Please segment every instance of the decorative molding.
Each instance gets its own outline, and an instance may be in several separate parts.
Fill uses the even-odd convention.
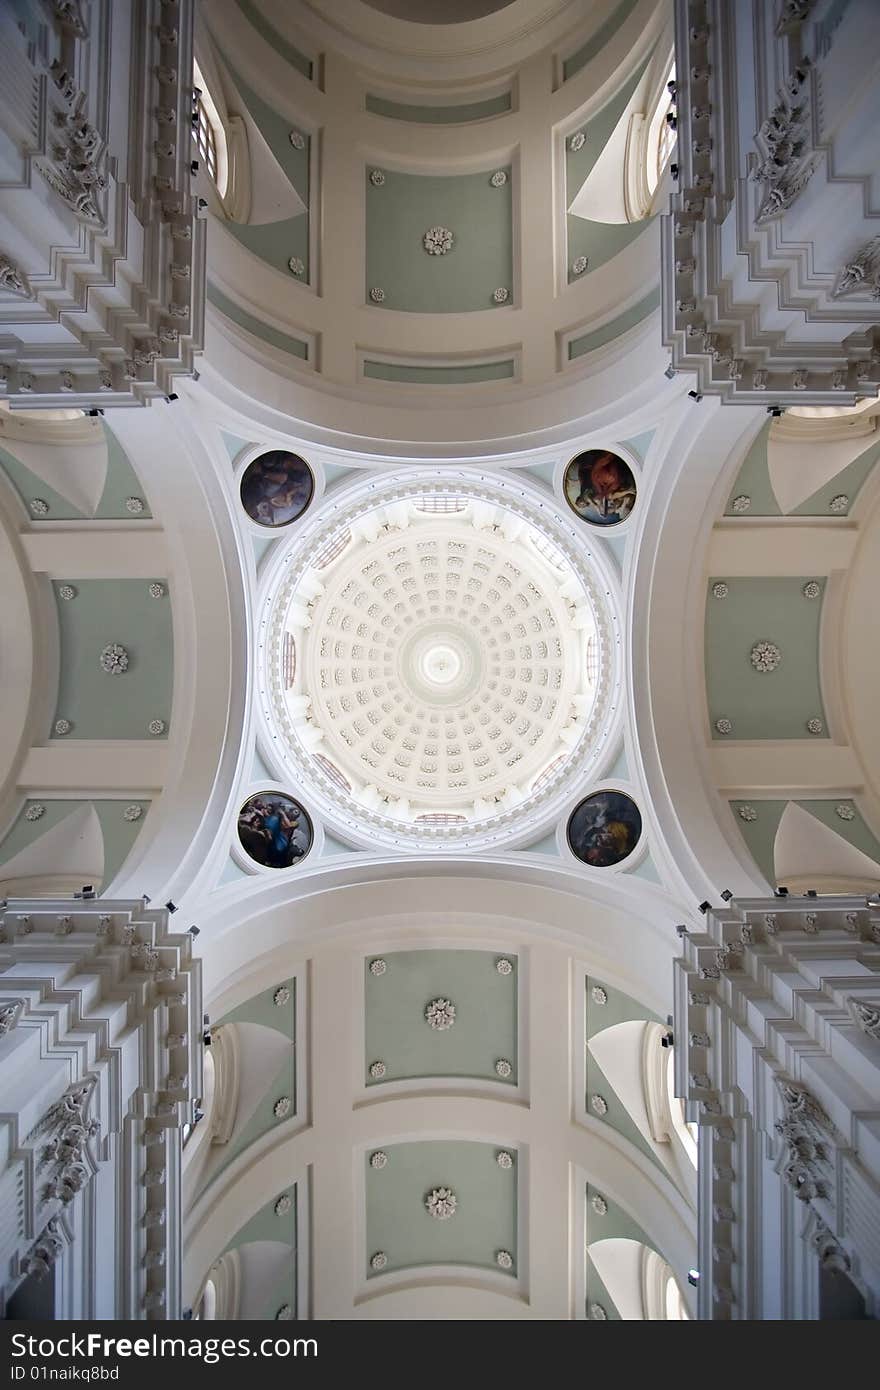
[[[601,985],[593,985],[590,992],[593,1003],[599,1006],[603,1006],[607,1004],[608,1000],[608,995],[606,990]]]
[[[817,717],[811,717],[806,724],[807,731],[812,735],[821,735],[824,731],[824,725],[822,720]]]
[[[495,1261],[499,1268],[506,1271],[510,1271],[513,1267],[514,1261],[512,1255],[507,1250],[497,1250],[495,1257]]]
[[[423,243],[425,251],[431,256],[440,256],[448,254],[451,250],[455,240],[454,235],[448,228],[440,226],[432,226],[423,234]]]
[[[369,174],[370,182],[374,187],[380,187],[384,185],[386,181],[385,173],[381,169],[375,168]]]
[[[369,1074],[371,1078],[375,1080],[383,1078],[386,1073],[386,1066],[383,1061],[378,1060],[371,1063],[369,1069]]]
[[[731,504],[731,510],[736,514],[742,514],[748,511],[751,507],[751,497],[747,495],[743,494],[734,498]]]
[[[16,264],[5,253],[0,253],[0,289],[4,292],[14,294],[24,298],[30,298],[30,292],[25,277]]]
[[[369,291],[369,297],[372,302],[378,304],[384,302],[386,296],[384,288],[378,287],[372,287]]]
[[[289,1114],[291,1110],[291,1099],[287,1096],[282,1096],[274,1103],[273,1112],[275,1118],[280,1119],[286,1118]]]
[[[45,806],[41,803],[35,803],[29,805],[25,813],[25,819],[30,822],[36,821],[42,817],[45,812]]]
[[[305,273],[305,266],[304,261],[300,258],[295,256],[291,256],[288,261],[288,267],[292,274],[297,277],[302,277]]]
[[[778,646],[771,642],[762,640],[753,645],[750,654],[750,661],[755,670],[760,673],[769,673],[775,671],[781,662],[781,652]]]
[[[58,589],[58,596],[64,601],[69,602],[76,598],[78,592],[75,586],[67,584],[61,584]]]
[[[289,141],[291,145],[295,150],[300,151],[304,150],[306,146],[306,138],[300,130],[292,129],[289,134]]]
[[[280,986],[273,992],[273,1004],[277,1007],[282,1007],[289,1003],[291,998],[291,990],[286,986]]]
[[[590,1198],[592,1208],[595,1214],[602,1216],[606,1215],[608,1211],[608,1204],[604,1197],[597,1193]]]
[[[588,268],[589,264],[589,260],[587,256],[583,255],[579,255],[572,263],[571,268],[573,275],[578,276],[582,275]]]
[[[148,731],[150,735],[155,737],[164,734],[166,727],[165,722],[160,719],[153,719],[148,726]]]
[[[370,1262],[370,1266],[373,1271],[378,1272],[384,1269],[387,1265],[387,1255],[382,1251],[377,1251],[371,1257]]]
[[[829,511],[835,515],[841,515],[847,513],[849,506],[849,497],[844,494],[840,494],[833,497],[829,503]]]
[[[513,965],[509,959],[502,957],[496,961],[496,969],[499,974],[503,976],[509,976],[513,970]]]
[[[0,1037],[8,1035],[15,1027],[21,1015],[25,1005],[25,999],[16,999],[0,1002]]]
[[[724,582],[718,582],[713,585],[712,593],[715,600],[722,600],[727,598],[729,594],[729,586]]]
[[[387,967],[386,961],[381,958],[375,958],[370,964],[370,973],[375,977],[380,977],[386,973]]]
[[[387,1166],[388,1160],[387,1154],[381,1150],[377,1150],[372,1153],[370,1157],[370,1165],[375,1170],[379,1170],[383,1169]]]
[[[34,516],[44,516],[48,514],[50,509],[48,502],[41,498],[32,498],[29,504],[30,509]]]
[[[880,1007],[850,996],[847,1000],[847,1006],[861,1031],[874,1040],[880,1042]]]
[[[608,1111],[608,1105],[606,1100],[600,1093],[595,1093],[590,1096],[590,1107],[596,1115],[602,1117],[606,1115]]]
[[[715,720],[715,727],[718,733],[724,736],[731,734],[733,728],[732,721],[728,718],[722,717]]]
[[[432,1190],[425,1198],[425,1206],[430,1216],[434,1219],[442,1221],[450,1219],[455,1215],[457,1208],[457,1196],[451,1188],[444,1186],[440,1186]]]
[[[145,509],[144,501],[140,498],[135,496],[126,497],[125,505],[126,511],[133,515],[139,515],[143,513]]]
[[[432,1030],[445,1031],[454,1026],[456,1013],[454,1004],[450,1000],[443,998],[437,998],[429,1003],[425,1010],[425,1019]]]
[[[835,808],[835,812],[839,819],[847,822],[855,820],[855,811],[848,803],[838,803]]]
[[[286,1193],[280,1196],[276,1201],[274,1205],[274,1211],[276,1215],[280,1217],[285,1215],[291,1210],[292,1204],[292,1198]]]
[[[503,169],[494,171],[490,178],[490,185],[495,188],[499,188],[505,186],[508,181],[508,175],[507,171]]]
[[[872,299],[880,299],[880,236],[873,238],[860,248],[852,260],[844,265],[833,293],[834,298],[840,298],[856,293],[869,293]],[[2,279],[2,269],[0,269],[0,279]]]
[[[504,1079],[510,1078],[512,1074],[512,1066],[509,1060],[501,1058],[495,1061],[495,1071],[499,1078]]]
[[[72,722],[65,718],[58,718],[54,724],[53,729],[55,736],[64,736],[70,733],[72,726]]]

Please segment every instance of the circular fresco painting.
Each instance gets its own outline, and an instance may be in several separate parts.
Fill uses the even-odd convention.
[[[307,854],[312,845],[313,831],[308,815],[296,801],[284,794],[275,792],[265,792],[251,796],[241,809],[238,819],[238,835],[243,848],[252,859],[266,867],[284,869],[291,867]]]
[[[314,491],[314,477],[307,463],[297,455],[283,450],[273,450],[263,454],[249,464],[241,479],[240,493],[243,506],[252,520],[263,526],[272,527],[285,526],[300,517],[311,501]]]
[[[637,488],[634,476],[628,464],[616,454],[607,450],[592,449],[577,455],[566,467],[563,485],[566,500],[579,517],[592,524],[603,526],[619,524],[629,515],[635,505]]]
[[[584,799],[575,809],[569,820],[567,831],[569,845],[573,853],[584,863],[594,867],[612,867],[632,853],[639,841],[642,831],[642,818],[634,801],[626,794],[612,790],[601,790]]]

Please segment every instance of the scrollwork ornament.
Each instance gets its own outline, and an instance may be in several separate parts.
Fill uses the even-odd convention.
[[[29,504],[30,510],[34,516],[44,516],[48,514],[50,509],[48,503],[45,499],[37,498],[32,498]]]
[[[723,736],[729,735],[732,731],[733,726],[730,719],[723,717],[715,720],[715,727],[718,733]]]
[[[164,721],[160,719],[155,719],[149,722],[148,729],[149,734],[155,737],[162,735],[165,731],[166,726]]]
[[[58,595],[64,602],[69,602],[76,598],[78,590],[73,586],[68,584],[61,584],[58,589]]]
[[[149,595],[151,598],[158,599],[164,597],[166,592],[165,587],[161,582],[154,582],[149,585]]]
[[[576,153],[580,151],[584,146],[586,142],[586,134],[582,131],[577,131],[569,138],[569,148],[571,152]]]
[[[305,270],[305,266],[304,261],[300,258],[295,256],[291,256],[288,261],[288,268],[294,276],[300,277],[304,276]]]
[[[812,735],[822,735],[824,728],[822,720],[817,717],[812,717],[807,722],[806,727],[808,732]]]
[[[493,292],[492,299],[497,304],[504,304],[509,300],[510,294],[509,290],[505,287],[498,287]]]
[[[304,150],[306,145],[306,139],[302,132],[297,129],[292,129],[289,134],[289,141],[291,145],[295,150],[300,151]]]

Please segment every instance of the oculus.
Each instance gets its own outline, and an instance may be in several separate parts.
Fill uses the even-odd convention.
[[[577,455],[567,466],[563,482],[564,495],[569,504],[578,516],[591,524],[603,526],[620,524],[630,513],[636,503],[637,488],[634,476],[628,464],[618,455],[610,451],[594,449]]]
[[[312,826],[308,816],[298,802],[283,793],[265,792],[250,797],[241,808],[238,819],[238,834],[241,845],[251,859],[266,868],[288,869],[306,855],[311,847],[313,838]]]
[[[612,867],[629,856],[639,842],[642,831],[642,817],[634,801],[624,793],[612,790],[601,790],[584,799],[576,808],[569,820],[567,830],[568,842],[573,854],[584,863],[594,867]]]
[[[260,525],[274,528],[288,525],[302,515],[311,502],[314,492],[314,477],[307,463],[297,455],[280,450],[272,450],[259,456],[248,465],[241,479],[240,492],[243,507],[252,520]]]

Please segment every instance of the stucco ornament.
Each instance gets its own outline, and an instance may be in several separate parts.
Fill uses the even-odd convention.
[[[594,985],[591,989],[591,998],[594,1003],[601,1006],[607,1004],[608,997],[607,992],[601,985]]]
[[[441,1186],[432,1190],[425,1198],[425,1206],[430,1216],[437,1220],[449,1220],[455,1215],[457,1208],[457,1197],[454,1191],[449,1187]]]
[[[598,1215],[603,1215],[607,1214],[608,1208],[607,1202],[601,1194],[594,1194],[591,1199],[591,1205],[594,1212]]]
[[[572,152],[576,153],[582,149],[586,142],[586,134],[582,131],[578,131],[571,136],[569,140],[569,148]]]
[[[802,592],[804,597],[811,600],[817,599],[820,595],[821,591],[821,585],[816,581],[808,581],[803,587]]]
[[[289,1114],[291,1107],[291,1102],[289,1097],[283,1096],[276,1101],[273,1107],[273,1112],[276,1118],[280,1119],[285,1117]]]
[[[305,149],[306,143],[305,136],[298,129],[292,129],[289,134],[289,141],[293,148],[300,151]]]
[[[508,1271],[512,1269],[514,1263],[512,1255],[507,1250],[498,1250],[495,1257],[496,1263],[499,1268]]]
[[[589,1315],[591,1320],[607,1320],[607,1314],[605,1309],[599,1302],[592,1302],[589,1306]]]
[[[847,513],[849,505],[849,499],[847,495],[841,494],[832,498],[829,503],[829,510],[832,514],[839,515]]]
[[[849,997],[847,1002],[851,1013],[859,1028],[868,1036],[876,1041],[880,1041],[880,1008],[868,1002]]]
[[[508,174],[506,170],[501,169],[496,171],[491,175],[490,182],[491,186],[495,188],[503,187],[508,181]]]
[[[738,809],[738,815],[744,822],[749,823],[756,821],[758,817],[757,811],[752,805],[743,804]]]
[[[0,253],[0,289],[8,293],[12,293],[24,297],[28,295],[28,288],[23,274],[17,266],[7,255]]]
[[[734,513],[741,514],[747,512],[751,506],[751,497],[747,495],[743,494],[734,498],[731,505],[731,509]]]
[[[70,721],[64,718],[61,718],[55,721],[54,728],[55,735],[60,736],[66,735],[70,732],[72,725]]]
[[[387,968],[387,964],[385,960],[381,958],[375,958],[370,964],[370,973],[375,977],[380,977],[386,973]]]
[[[117,643],[110,643],[105,646],[100,655],[100,667],[107,674],[122,674],[127,670],[129,663],[129,657],[125,648]]]
[[[504,287],[498,287],[493,292],[493,301],[497,304],[502,304],[507,302],[510,296],[509,288]]]
[[[386,180],[385,173],[380,169],[377,168],[370,171],[370,182],[375,187],[379,187],[383,186]]]
[[[449,1029],[455,1024],[455,1007],[451,1000],[443,998],[437,998],[428,1004],[425,1011],[425,1019],[432,1030],[444,1031]]]
[[[855,819],[855,811],[848,803],[840,803],[835,808],[836,815],[842,820],[848,822]]]
[[[71,601],[78,595],[75,586],[64,584],[59,586],[58,593],[60,598],[65,601]]]
[[[499,1167],[504,1170],[508,1170],[512,1168],[513,1164],[513,1156],[508,1150],[500,1150],[496,1156],[496,1162]]]
[[[572,272],[576,277],[582,274],[587,270],[589,263],[588,257],[580,254],[572,263]]]
[[[608,1107],[607,1102],[603,1096],[595,1092],[590,1098],[590,1104],[591,1108],[597,1115],[602,1116],[607,1115]]]
[[[496,964],[497,973],[503,976],[511,975],[513,968],[511,961],[506,958],[499,958]]]
[[[495,1071],[498,1076],[503,1079],[509,1078],[512,1074],[512,1067],[510,1062],[506,1059],[501,1058],[495,1062]]]
[[[423,244],[427,253],[434,256],[445,255],[452,249],[454,242],[454,235],[449,229],[441,226],[435,226],[428,229],[423,235]]]
[[[137,515],[142,514],[146,506],[141,498],[134,496],[129,496],[125,502],[125,508],[130,514]]]
[[[808,720],[806,726],[809,733],[813,735],[818,735],[822,734],[824,726],[822,720],[817,717],[813,717]]]
[[[372,1270],[378,1272],[385,1268],[387,1264],[387,1255],[381,1251],[374,1253],[370,1260],[370,1265]]]
[[[32,822],[36,821],[42,817],[45,811],[45,806],[40,803],[32,803],[27,809],[25,813],[25,820]]]
[[[388,1160],[387,1154],[384,1151],[378,1150],[371,1154],[370,1161],[371,1167],[375,1170],[382,1170],[387,1166]]]
[[[760,673],[769,673],[774,671],[781,662],[781,652],[778,646],[771,642],[763,640],[754,644],[750,653],[750,661],[755,670]]]
[[[305,266],[303,260],[295,256],[291,256],[288,261],[288,267],[292,274],[299,277],[303,276],[305,272]]]
[[[385,299],[385,290],[380,287],[372,287],[369,292],[369,298],[374,303],[382,303]]]
[[[162,583],[154,582],[149,585],[149,594],[151,598],[158,599],[164,597],[165,593],[165,587]]]
[[[723,582],[718,582],[713,585],[712,593],[715,599],[722,600],[728,597],[729,593],[729,586]]]
[[[148,732],[153,736],[161,736],[165,731],[165,724],[163,720],[159,719],[151,720],[148,726]]]
[[[40,498],[33,498],[30,502],[30,509],[33,515],[38,516],[46,516],[50,510],[48,502]]]
[[[275,1214],[280,1217],[286,1215],[290,1210],[292,1206],[292,1200],[290,1196],[285,1193],[278,1198],[274,1205]]]
[[[372,1063],[369,1068],[369,1074],[372,1079],[380,1079],[384,1077],[386,1073],[386,1066],[383,1061],[377,1060]]]
[[[722,735],[729,735],[732,731],[732,723],[730,719],[722,717],[715,721],[715,727],[718,733]]]
[[[291,996],[290,989],[286,986],[281,986],[274,991],[273,998],[273,1004],[277,1007],[282,1007],[290,1001]]]
[[[134,822],[140,819],[143,813],[142,808],[139,804],[133,803],[125,807],[123,814],[123,819],[128,822]]]
[[[288,1304],[283,1304],[278,1310],[275,1315],[275,1320],[279,1320],[284,1321],[293,1319],[293,1314],[291,1306]]]

